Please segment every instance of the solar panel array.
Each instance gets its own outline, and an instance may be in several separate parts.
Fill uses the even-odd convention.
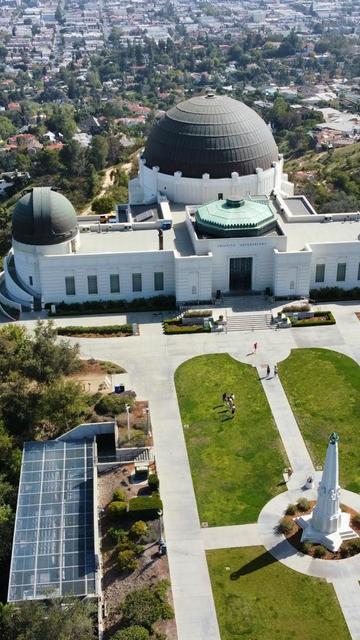
[[[93,505],[93,444],[88,442],[47,441],[25,443],[22,462],[10,575],[8,601],[14,601],[71,595],[91,595],[96,594]]]

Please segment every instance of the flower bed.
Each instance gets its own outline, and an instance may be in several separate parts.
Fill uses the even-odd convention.
[[[333,315],[330,311],[316,311],[313,317],[309,317],[298,319],[290,318],[292,327],[304,327],[311,326],[332,325],[337,324]]]
[[[109,337],[128,336],[133,335],[133,329],[131,324],[124,324],[122,325],[114,325],[92,326],[75,326],[59,327],[57,330],[58,335],[80,337]]]

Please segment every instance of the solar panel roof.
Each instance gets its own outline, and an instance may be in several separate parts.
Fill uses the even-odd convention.
[[[93,480],[93,444],[89,442],[46,441],[25,443],[22,462],[10,574],[8,602],[71,595],[96,595],[94,531]]]

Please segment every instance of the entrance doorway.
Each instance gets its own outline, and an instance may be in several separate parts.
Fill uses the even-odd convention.
[[[229,283],[229,290],[235,292],[243,292],[251,290],[252,278],[252,257],[247,257],[245,258],[230,258]]]

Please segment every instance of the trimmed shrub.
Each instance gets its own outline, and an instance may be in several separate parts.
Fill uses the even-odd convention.
[[[134,523],[131,527],[129,531],[129,537],[133,540],[139,540],[145,536],[147,536],[146,535],[148,531],[148,527],[144,521],[140,520]]]
[[[348,544],[346,548],[348,557],[349,556],[353,556],[359,553],[360,553],[360,540],[359,538],[357,539],[351,540]]]
[[[310,505],[309,501],[305,498],[300,498],[297,502],[297,507],[299,511],[304,512],[305,512],[309,510],[311,505]]]
[[[320,289],[314,289],[310,290],[310,298],[317,300],[331,301],[336,300],[360,300],[360,287],[356,287],[352,289],[346,290],[339,287],[325,287]]]
[[[108,516],[115,520],[123,518],[127,511],[127,505],[125,502],[121,501],[114,501],[109,504],[107,508],[107,512]]]
[[[149,640],[149,632],[145,627],[137,625],[133,625],[124,629],[119,631],[112,636],[110,640]]]
[[[114,491],[112,495],[112,501],[116,501],[125,502],[126,500],[126,495],[124,491],[121,489],[119,488],[115,490]]]
[[[108,534],[110,538],[113,542],[117,544],[123,542],[128,539],[128,535],[127,531],[113,527],[112,527],[108,529]]]
[[[210,310],[188,310],[184,313],[184,317],[189,318],[193,317],[200,318],[208,317],[212,317],[212,311]]]
[[[330,311],[325,311],[323,312],[315,312],[313,318],[305,319],[307,318],[297,320],[291,319],[291,323],[293,327],[321,326],[326,325],[332,325],[337,324],[333,315]]]
[[[285,512],[285,514],[290,516],[291,515],[295,515],[297,511],[297,506],[294,504],[292,504],[290,503],[287,508]]]
[[[292,532],[294,528],[294,522],[291,518],[287,517],[284,517],[280,519],[278,526],[278,530],[279,532],[284,534],[288,534]]]
[[[324,546],[320,545],[317,545],[314,551],[314,557],[318,558],[322,558],[326,556],[327,550]]]
[[[114,336],[128,334],[133,335],[133,328],[131,324],[124,324],[122,325],[114,325],[92,326],[76,326],[58,327],[57,330],[58,335],[67,336],[81,336],[81,334],[85,334],[112,335]]]
[[[312,546],[310,542],[303,542],[301,546],[301,550],[303,554],[309,554],[310,551]]]
[[[137,544],[128,538],[122,541],[121,540],[117,546],[118,551],[132,550],[131,551],[137,556],[141,555],[144,551],[144,546]]]
[[[119,552],[117,564],[119,571],[134,571],[138,567],[138,563],[135,552],[130,549],[126,549]]]
[[[151,490],[154,491],[158,490],[159,486],[159,479],[156,473],[152,473],[154,474],[150,474],[148,478],[148,485]]]
[[[309,311],[311,310],[311,306],[308,302],[304,301],[300,301],[302,302],[295,302],[287,304],[283,307],[282,312],[282,313],[301,312]]]
[[[205,327],[202,325],[191,325],[171,324],[167,323],[169,322],[164,321],[163,325],[164,333],[167,335],[186,334],[206,332],[211,332],[211,327]]]
[[[49,311],[49,315],[61,316],[101,314],[116,313],[128,311],[153,311],[170,310],[176,308],[176,298],[172,295],[161,295],[148,298],[137,298],[131,301],[119,300],[87,301],[89,302],[67,304],[63,302],[59,304],[55,304],[56,308],[56,313],[51,315],[51,303],[46,304]]]
[[[129,504],[129,514],[134,516],[138,518],[139,517],[144,520],[155,519],[158,517],[158,511],[163,509],[163,505],[161,499],[156,495],[152,494],[151,496],[138,496],[130,499]]]
[[[101,396],[101,397],[95,405],[95,410],[98,415],[108,415],[115,416],[125,412],[125,405],[128,404],[131,406],[133,405],[133,396],[129,394],[106,394]]]
[[[132,591],[126,595],[121,605],[122,620],[126,624],[143,626],[150,630],[155,622],[160,619],[170,619],[174,617],[173,611],[167,601],[166,595],[161,587],[163,580],[157,585],[153,585],[151,589],[146,587]]]

